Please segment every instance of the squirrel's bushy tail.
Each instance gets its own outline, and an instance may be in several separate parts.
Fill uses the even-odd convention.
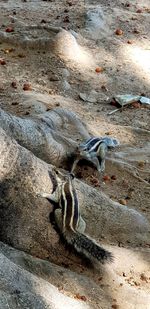
[[[107,262],[112,262],[113,260],[113,256],[111,253],[100,246],[92,239],[87,236],[76,231],[75,231],[69,230],[71,231],[64,232],[63,235],[68,244],[72,245],[77,252],[80,253],[84,254],[88,259],[93,259],[93,258],[102,263]]]

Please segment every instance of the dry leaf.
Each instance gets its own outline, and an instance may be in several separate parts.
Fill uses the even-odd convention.
[[[13,48],[8,48],[3,50],[5,54],[10,54],[8,53],[12,52],[16,50]]]
[[[24,54],[20,53],[18,55],[19,58],[25,58],[26,56]]]
[[[133,33],[138,34],[141,32],[136,28],[134,28]]]
[[[123,35],[123,31],[120,29],[116,29],[115,34],[118,35]]]
[[[129,44],[133,44],[133,41],[132,40],[128,40],[127,43]]]
[[[103,178],[104,181],[110,181],[110,176],[108,175],[104,175]]]
[[[31,86],[31,84],[29,83],[24,83],[23,88],[24,91],[27,91],[32,89]]]
[[[133,102],[132,105],[134,108],[141,108],[141,104],[138,102]]]
[[[112,308],[115,309],[119,309],[119,306],[116,304],[112,304]]]
[[[116,175],[112,175],[111,178],[112,180],[116,180],[117,179]]]
[[[105,69],[101,67],[97,67],[95,70],[96,73],[102,73],[104,70]]]
[[[63,22],[65,22],[69,23],[70,22],[69,17],[68,15],[64,17]]]
[[[11,27],[7,27],[5,31],[11,33],[9,32],[14,32],[14,29]]]
[[[84,301],[88,300],[87,299],[84,295],[79,295],[81,294],[77,293],[74,298]]]
[[[140,278],[142,281],[148,282],[148,278],[146,277],[144,273],[141,273]]]
[[[2,65],[6,65],[6,61],[4,59],[0,58],[0,64]]]

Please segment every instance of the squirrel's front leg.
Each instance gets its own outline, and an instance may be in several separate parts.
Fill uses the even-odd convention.
[[[52,201],[56,203],[60,202],[59,201],[59,188],[57,188],[54,192],[50,194],[51,193],[42,192],[38,192],[37,195],[39,197],[47,198],[47,199]]]
[[[101,173],[102,171],[101,165],[97,157],[98,156],[94,156],[91,161],[92,161],[95,166],[96,167],[98,172]]]
[[[74,159],[76,160],[74,161],[71,169],[71,173],[73,173],[79,161],[79,158],[76,158],[78,159]]]
[[[105,168],[105,159],[102,159],[101,164],[101,172],[103,172],[104,174]]]

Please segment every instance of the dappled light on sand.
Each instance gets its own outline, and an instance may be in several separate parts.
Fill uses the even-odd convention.
[[[80,46],[77,41],[74,35],[71,34],[71,32],[68,32],[64,30],[62,30],[57,34],[54,45],[54,50],[60,57],[61,58],[65,60],[65,62],[71,61],[70,62],[71,66],[77,65],[76,66],[76,67],[78,70],[81,66],[86,67],[90,67],[94,66],[94,60],[92,56],[88,50],[87,52],[85,48]]]
[[[134,46],[128,46],[125,48],[125,52],[131,60],[133,65],[136,70],[137,72],[138,70],[139,78],[144,72],[146,80],[150,82],[150,48],[144,49],[138,46]]]
[[[147,293],[149,292],[149,280],[150,270],[149,265],[150,261],[149,256],[148,249],[142,252],[137,249],[129,249],[113,247],[113,251],[111,247],[111,249],[116,257],[113,264],[106,266],[106,272],[104,275],[104,284],[108,284],[108,277],[109,281],[112,297],[117,300],[121,298],[122,303],[126,304],[127,308],[132,308],[131,304],[134,298],[136,298],[136,303],[134,308],[146,308],[148,309],[147,304],[150,303],[150,294],[148,297]],[[141,290],[141,285],[143,285],[143,290]],[[112,285],[115,289],[111,289]],[[120,308],[125,308],[121,306]]]

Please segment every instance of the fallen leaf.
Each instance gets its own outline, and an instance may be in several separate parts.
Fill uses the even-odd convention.
[[[141,285],[137,282],[135,281],[134,281],[134,285],[139,286]]]
[[[67,3],[70,7],[71,6],[73,5],[72,1],[67,1]]]
[[[111,178],[112,180],[116,180],[117,179],[116,175],[112,175]]]
[[[6,61],[4,59],[0,58],[0,64],[2,65],[6,65]]]
[[[150,8],[145,8],[145,11],[148,13],[150,13]]]
[[[148,278],[146,277],[144,273],[141,273],[140,278],[142,281],[148,282]]]
[[[20,53],[18,55],[19,58],[25,58],[26,56],[24,54]]]
[[[112,304],[112,308],[115,309],[119,309],[119,306],[116,304]]]
[[[10,54],[8,53],[12,52],[16,50],[13,48],[8,48],[3,50],[5,54]]]
[[[104,85],[102,85],[101,88],[102,90],[107,91],[108,91],[108,88]]]
[[[14,32],[14,29],[11,27],[7,27],[5,30],[5,31],[11,33],[9,32]]]
[[[110,176],[108,175],[104,175],[103,178],[104,181],[110,181]]]
[[[105,69],[101,67],[97,67],[95,70],[96,73],[102,73],[104,70]]]
[[[136,28],[134,28],[133,31],[133,33],[138,34],[141,32]]]
[[[129,190],[128,194],[125,199],[128,200],[130,200],[133,196],[134,192],[132,191],[130,192]]]
[[[118,35],[123,35],[123,31],[120,29],[116,29],[115,34]]]
[[[141,104],[138,102],[133,102],[132,105],[134,108],[141,108]]]
[[[69,268],[69,264],[68,263],[62,262],[61,265],[66,268]]]
[[[13,107],[14,106],[20,104],[17,102],[12,102]]]
[[[92,184],[96,187],[99,187],[100,186],[100,182],[99,181],[96,177],[92,176],[90,176],[89,179],[91,183]]]
[[[27,91],[32,89],[31,84],[29,83],[24,83],[23,88],[24,91]]]
[[[128,40],[127,43],[129,44],[133,44],[133,41],[132,40]]]
[[[42,18],[41,23],[46,23],[46,21],[47,20],[43,19]]]
[[[114,100],[116,99],[112,99],[110,103],[112,106],[119,107],[119,104]]]
[[[64,17],[63,22],[65,22],[69,23],[70,22],[69,17],[68,15]]]
[[[137,20],[139,19],[135,16],[133,16],[132,15],[131,20]]]
[[[126,7],[130,7],[132,5],[128,2],[123,5]]]
[[[76,299],[83,300],[81,301],[86,301],[87,300],[86,296],[82,295],[81,296],[78,292],[74,297]]]

